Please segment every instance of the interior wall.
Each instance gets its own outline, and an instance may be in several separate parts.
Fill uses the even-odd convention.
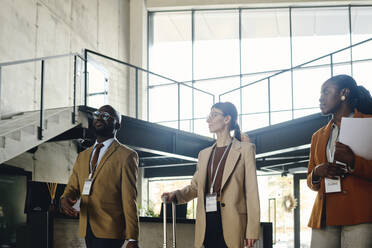
[[[124,61],[129,61],[129,46],[130,14],[129,0],[62,0],[4,0],[0,9],[0,63],[10,61],[78,52],[82,53],[83,49],[87,48]],[[40,94],[41,62],[2,67],[2,88],[0,113],[5,114],[38,109],[40,104]],[[68,58],[45,61],[45,107],[57,107],[72,105],[73,83],[73,58]],[[128,102],[129,94],[129,83],[127,72],[120,76],[127,78],[119,83],[112,81],[109,90],[109,102],[125,115],[129,110]],[[110,100],[110,92],[114,94]],[[80,81],[78,87],[83,87]]]
[[[258,0],[206,0],[202,1],[194,0],[147,0],[147,5],[148,9],[153,10],[173,9],[186,8],[214,8],[233,7],[267,7],[278,6],[301,5],[324,5],[347,4],[362,4],[371,3],[371,0],[348,0],[350,1],[340,0],[327,1],[321,0],[266,0],[262,1]]]

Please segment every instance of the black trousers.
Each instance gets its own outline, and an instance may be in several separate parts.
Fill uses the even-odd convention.
[[[125,240],[117,239],[111,239],[99,238],[95,237],[92,231],[88,220],[87,225],[87,227],[85,239],[86,247],[89,248],[121,248],[124,243]]]
[[[206,229],[204,243],[205,248],[227,248],[227,246],[224,240],[223,233],[221,215],[221,211],[220,204],[221,203],[217,202],[217,211],[215,212],[210,212],[206,213]]]

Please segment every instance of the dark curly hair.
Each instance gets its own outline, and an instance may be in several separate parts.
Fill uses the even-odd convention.
[[[365,114],[372,114],[372,98],[370,92],[364,87],[360,85],[358,86],[355,80],[350,76],[343,74],[329,78],[327,81],[331,81],[333,83],[337,86],[339,90],[345,89],[346,88],[350,90],[350,92],[346,100],[349,104],[352,109],[356,108],[359,112],[361,112]]]

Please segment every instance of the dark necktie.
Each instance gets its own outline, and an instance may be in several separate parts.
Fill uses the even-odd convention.
[[[98,143],[96,146],[96,148],[91,162],[91,166],[92,170],[91,173],[93,174],[97,166],[97,162],[99,157],[99,154],[101,149],[104,145],[102,143]]]

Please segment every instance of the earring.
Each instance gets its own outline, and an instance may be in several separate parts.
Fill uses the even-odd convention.
[[[346,99],[346,98],[343,94],[341,97],[341,101],[345,101]]]

